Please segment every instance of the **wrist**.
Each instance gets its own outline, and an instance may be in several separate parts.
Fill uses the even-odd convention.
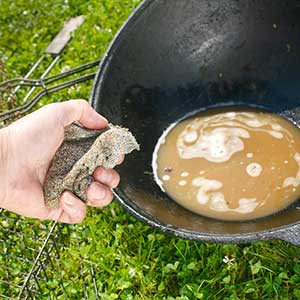
[[[4,208],[4,203],[6,200],[7,191],[7,187],[8,161],[8,132],[7,128],[2,128],[4,129],[0,129],[0,208]]]

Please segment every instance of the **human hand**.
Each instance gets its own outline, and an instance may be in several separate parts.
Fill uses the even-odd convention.
[[[42,219],[52,219],[67,223],[78,223],[82,221],[86,214],[86,204],[70,192],[67,191],[62,194],[58,208],[53,209],[46,206],[44,201],[43,188],[44,181],[54,155],[62,143],[64,138],[64,127],[78,120],[84,127],[92,129],[100,129],[105,128],[108,124],[106,119],[94,111],[90,105],[84,100],[72,100],[67,102],[51,104],[44,107],[17,121],[5,128],[0,130],[0,205],[1,207],[21,215]],[[112,193],[111,189],[117,186],[120,179],[118,174],[115,170],[98,167],[93,174],[95,181],[89,187],[87,193],[88,201],[88,205],[96,207],[101,207],[110,203],[112,199]]]

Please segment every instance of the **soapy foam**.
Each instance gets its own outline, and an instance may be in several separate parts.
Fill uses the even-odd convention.
[[[244,150],[244,139],[250,139],[250,130],[265,132],[277,139],[281,139],[283,138],[282,127],[278,124],[271,124],[264,120],[255,119],[255,115],[248,113],[241,113],[230,112],[201,119],[196,119],[192,121],[180,135],[177,142],[177,149],[181,159],[204,158],[212,162],[221,163],[229,160],[236,153]],[[267,125],[273,129],[260,128]]]
[[[285,188],[289,187],[290,186],[298,187],[300,184],[300,153],[296,152],[298,153],[295,153],[294,158],[298,165],[298,171],[296,175],[296,177],[289,177],[284,180],[282,187]]]
[[[239,206],[233,209],[229,208],[223,193],[216,191],[223,187],[223,183],[219,181],[207,179],[203,177],[199,177],[192,180],[192,185],[199,188],[197,192],[197,199],[200,204],[204,205],[209,203],[209,206],[212,210],[226,212],[238,212],[243,214],[245,213],[249,213],[254,211],[258,204],[255,198],[241,198],[239,201]]]
[[[181,180],[181,182],[180,180],[178,184],[181,186],[185,186],[187,183],[187,181],[183,180]]]
[[[189,173],[187,172],[182,172],[181,175],[183,177],[188,177],[189,175]]]

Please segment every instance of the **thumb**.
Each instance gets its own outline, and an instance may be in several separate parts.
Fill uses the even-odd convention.
[[[65,127],[78,120],[84,127],[91,129],[101,129],[107,127],[108,123],[107,119],[96,112],[90,105],[86,100],[72,100],[60,103],[59,102],[58,117],[63,126]]]

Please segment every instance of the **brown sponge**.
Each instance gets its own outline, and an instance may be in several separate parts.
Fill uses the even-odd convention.
[[[74,123],[65,129],[65,138],[61,146],[56,153],[47,174],[44,186],[44,195],[46,204],[51,207],[57,207],[59,202],[60,195],[65,191],[70,191],[82,200],[87,201],[86,191],[88,186],[93,180],[92,175],[94,171],[98,166],[102,166],[106,168],[112,168],[116,166],[118,161],[122,155],[128,154],[134,150],[139,150],[139,146],[135,138],[128,129],[110,124],[106,129],[98,131],[86,129]]]

